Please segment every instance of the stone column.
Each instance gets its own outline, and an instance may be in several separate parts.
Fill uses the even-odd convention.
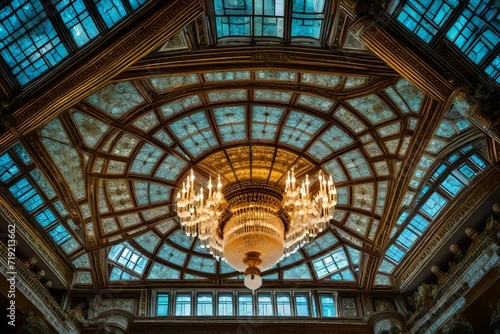
[[[404,334],[408,333],[406,326],[406,322],[405,318],[401,313],[394,311],[380,311],[372,314],[368,320],[368,326],[372,328],[374,334]]]

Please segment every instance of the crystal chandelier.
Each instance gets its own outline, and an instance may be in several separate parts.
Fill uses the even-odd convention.
[[[208,184],[208,195],[205,199],[203,186],[197,194],[194,189],[195,179],[193,171],[188,175],[177,195],[177,212],[182,227],[188,236],[198,237],[201,247],[207,248],[214,257],[223,259],[235,269],[245,273],[245,286],[252,290],[258,289],[262,284],[261,272],[274,265],[284,256],[290,255],[326,228],[332,216],[336,201],[336,190],[331,177],[327,179],[320,170],[315,195],[311,194],[310,183],[308,175],[299,187],[296,181],[293,168],[288,174],[285,191],[267,184],[252,183],[229,186],[223,195],[219,174],[215,190],[210,176]]]

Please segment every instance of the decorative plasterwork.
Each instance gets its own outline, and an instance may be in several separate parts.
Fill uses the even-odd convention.
[[[15,274],[16,289],[22,293],[43,315],[45,320],[56,329],[58,333],[62,333],[75,334],[80,332],[75,326],[67,315],[56,302],[45,287],[42,284],[24,265],[16,262],[16,276]],[[9,267],[7,262],[8,256],[7,247],[2,243],[0,243],[0,271],[3,276],[10,278],[11,276]],[[21,224],[17,224],[15,229],[19,231]],[[3,214],[4,206],[0,205]]]

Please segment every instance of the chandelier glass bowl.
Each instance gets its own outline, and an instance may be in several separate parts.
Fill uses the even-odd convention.
[[[262,282],[260,273],[275,264],[284,256],[290,255],[326,228],[332,216],[336,201],[336,190],[331,177],[327,180],[320,170],[314,196],[312,194],[308,174],[299,187],[296,181],[293,168],[288,174],[284,192],[279,188],[265,184],[256,183],[238,184],[227,187],[224,194],[219,175],[215,187],[210,176],[206,196],[202,187],[195,191],[196,178],[192,170],[183,183],[177,195],[177,212],[182,227],[188,236],[198,237],[201,247],[207,248],[214,257],[223,259],[235,269],[245,273],[245,286],[252,290],[259,288]]]

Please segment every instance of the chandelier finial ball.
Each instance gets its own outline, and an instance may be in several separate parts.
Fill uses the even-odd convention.
[[[255,290],[260,288],[262,284],[262,279],[259,275],[255,275],[254,274],[250,275],[246,275],[244,279],[244,286],[251,290]]]

